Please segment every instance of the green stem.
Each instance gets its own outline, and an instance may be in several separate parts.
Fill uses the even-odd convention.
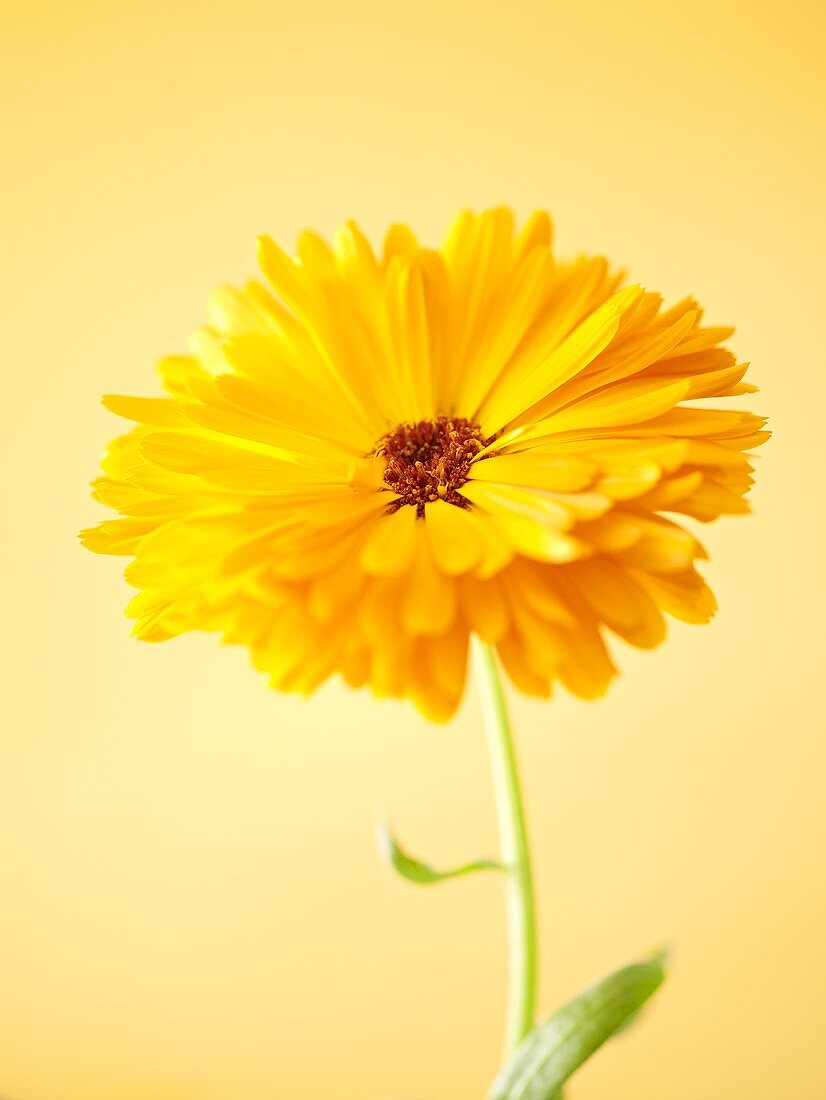
[[[501,682],[492,649],[474,636],[472,644],[476,673],[489,749],[500,834],[501,856],[507,878],[506,893],[509,935],[509,993],[505,1040],[506,1058],[534,1025],[537,979],[537,938],[534,890],[523,803],[511,730]]]

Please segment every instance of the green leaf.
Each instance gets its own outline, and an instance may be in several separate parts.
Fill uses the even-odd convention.
[[[500,863],[485,859],[469,862],[459,867],[444,871],[438,870],[414,858],[403,850],[392,835],[386,823],[379,821],[377,828],[377,837],[380,851],[389,864],[403,877],[409,881],[417,884],[428,885],[463,876],[480,871],[505,869]]]
[[[540,1025],[523,1040],[491,1087],[488,1100],[559,1100],[562,1085],[607,1039],[629,1024],[641,1007],[664,981],[664,954],[659,954],[649,961],[628,966],[610,974],[566,1004],[552,1017]]]

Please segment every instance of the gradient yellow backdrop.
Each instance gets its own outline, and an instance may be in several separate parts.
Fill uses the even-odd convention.
[[[153,392],[155,358],[183,347],[213,285],[252,273],[255,234],[268,230],[289,244],[305,224],[326,231],[353,215],[374,235],[400,217],[434,240],[457,207],[507,201],[523,216],[537,206],[553,210],[562,251],[604,250],[650,288],[700,295],[711,321],[739,326],[734,345],[763,389],[750,406],[771,415],[776,437],[762,452],[754,518],[725,521],[706,531],[721,611],[710,628],[673,627],[668,645],[654,654],[619,653],[624,675],[604,703],[513,701],[534,835],[543,933],[542,1001],[549,1009],[603,972],[665,941],[676,945],[671,979],[642,1024],[601,1052],[571,1084],[570,1100],[820,1100],[826,1095],[823,667],[824,184],[824,10],[820,2],[490,3],[60,2],[10,6],[3,28],[3,403],[2,738],[0,742],[0,1093],[14,1100],[385,1100],[390,1097],[480,1100],[498,1060],[505,976],[501,885],[491,877],[419,891],[384,872],[373,849],[373,814],[383,805],[410,848],[440,863],[493,852],[495,828],[477,705],[471,693],[455,724],[430,728],[410,709],[330,686],[308,703],[269,693],[241,653],[195,635],[155,648],[129,640],[120,563],[84,554],[74,534],[101,514],[87,496],[102,444],[119,426],[97,403],[102,391]]]

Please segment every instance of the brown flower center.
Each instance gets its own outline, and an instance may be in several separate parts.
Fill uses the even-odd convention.
[[[419,517],[423,515],[425,503],[440,499],[460,507],[468,507],[468,501],[457,491],[466,480],[472,461],[489,441],[484,439],[480,427],[472,421],[458,417],[441,416],[433,419],[400,425],[381,439],[376,448],[375,454],[386,459],[385,484],[401,498],[389,506],[392,512],[405,505],[416,505]]]

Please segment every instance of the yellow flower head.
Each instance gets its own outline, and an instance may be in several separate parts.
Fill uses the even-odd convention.
[[[382,695],[408,697],[432,719],[448,719],[461,699],[470,633],[494,644],[509,678],[525,693],[547,696],[555,679],[586,699],[603,693],[615,671],[604,641],[609,630],[637,647],[655,647],[664,637],[663,611],[689,622],[707,622],[716,604],[694,563],[706,554],[696,537],[666,514],[704,521],[749,510],[743,498],[751,482],[748,450],[764,441],[763,420],[749,413],[697,406],[692,401],[751,393],[731,352],[719,346],[733,330],[701,326],[701,311],[690,298],[665,311],[658,295],[624,283],[603,257],[555,260],[548,215],[539,212],[517,233],[508,209],[457,217],[440,251],[421,246],[406,226],[391,226],[378,258],[354,223],[339,229],[332,247],[314,233],[302,234],[292,259],[266,236],[259,244],[265,282],[216,291],[209,304],[209,326],[195,333],[190,354],[160,362],[165,398],[107,397],[106,406],[138,425],[110,445],[95,495],[122,514],[83,534],[86,545],[99,552],[133,556],[125,575],[140,591],[128,607],[138,637],[155,641],[195,629],[219,631],[227,641],[243,643],[276,688],[309,693],[335,672]]]

